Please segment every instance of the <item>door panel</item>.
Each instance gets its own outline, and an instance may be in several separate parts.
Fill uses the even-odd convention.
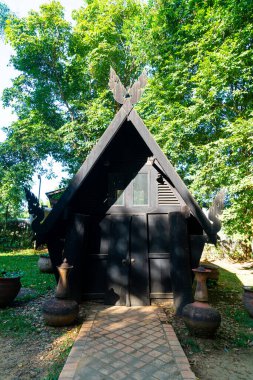
[[[83,289],[84,297],[90,299],[97,299],[95,298],[103,299],[106,286],[106,272],[109,246],[108,244],[110,233],[110,216],[93,215],[89,217],[89,221],[86,226],[85,242],[84,247],[83,267],[84,267],[82,278],[83,284]]]
[[[172,298],[172,290],[170,277],[171,269],[171,238],[170,223],[169,214],[149,214],[148,217],[149,254],[150,297],[151,299],[155,299]]]
[[[168,214],[149,214],[148,216],[149,238],[149,252],[152,253],[165,253],[165,254],[169,252],[170,243],[169,224],[169,219]]]
[[[126,305],[127,300],[128,284],[128,279],[129,267],[127,263],[129,259],[129,228],[130,216],[120,215],[111,215],[110,243],[107,270],[107,290],[105,296],[105,303],[111,305]],[[127,260],[126,261],[125,265],[123,260]]]
[[[147,233],[147,219],[146,215],[132,215],[130,234],[130,262],[129,283],[130,305],[133,306],[150,305],[149,297],[148,276],[148,266]]]
[[[150,288],[151,298],[163,298],[165,294],[170,293],[172,292],[170,278],[170,270],[171,272],[170,264],[170,260],[167,256],[167,258],[150,258],[150,279],[151,277]]]

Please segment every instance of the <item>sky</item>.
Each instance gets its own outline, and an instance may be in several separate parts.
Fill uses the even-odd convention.
[[[0,40],[0,97],[1,97],[4,89],[11,86],[11,79],[12,79],[19,74],[8,64],[13,51],[11,47]],[[10,9],[13,12],[19,17],[23,17],[27,16],[30,10],[34,10],[38,11],[41,4],[47,3],[51,0],[0,0],[2,2],[6,4]],[[59,183],[63,176],[60,164],[51,163],[53,166],[53,172],[55,172],[56,178],[48,180],[42,175],[41,184],[41,198],[43,202],[46,202],[45,192],[52,191],[58,187]],[[0,142],[5,140],[5,135],[1,128],[7,126],[13,121],[16,120],[16,116],[12,112],[11,108],[3,108],[2,102],[0,100]],[[71,12],[75,9],[77,9],[84,5],[84,0],[59,0],[65,9],[65,18],[69,21],[71,21]],[[38,193],[39,183],[36,172],[33,177],[34,183],[32,190],[36,196]],[[43,164],[47,166],[47,163]]]

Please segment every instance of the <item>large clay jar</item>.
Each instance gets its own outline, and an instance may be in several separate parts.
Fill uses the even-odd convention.
[[[182,316],[185,324],[191,334],[202,337],[212,337],[215,333],[220,325],[221,321],[221,317],[218,311],[211,307],[208,303],[208,296],[206,284],[206,280],[211,270],[205,269],[204,267],[200,267],[193,270],[195,274],[197,283],[196,287],[195,296],[194,295],[195,302],[188,304],[183,308],[182,312]]]
[[[201,337],[212,337],[216,332],[220,325],[221,321],[221,317],[218,311],[205,302],[201,302],[195,301],[194,303],[188,304],[184,307],[182,313],[184,322],[191,334]]]
[[[50,255],[42,254],[41,254],[38,261],[38,266],[39,270],[43,273],[53,273],[53,268],[51,260],[49,256]]]
[[[243,289],[244,289],[243,298],[243,303],[251,318],[253,318],[253,286],[244,286]]]
[[[0,307],[5,307],[11,303],[15,298],[19,292],[21,287],[20,277],[18,276],[16,277],[10,277],[6,278],[2,277],[0,279]]]
[[[44,303],[42,310],[45,323],[50,326],[66,326],[71,324],[75,322],[77,318],[79,310],[79,307],[76,301],[53,298],[48,301]]]

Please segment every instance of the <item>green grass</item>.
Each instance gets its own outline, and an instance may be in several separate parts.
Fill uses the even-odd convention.
[[[39,271],[37,264],[39,256],[39,253],[31,249],[26,250],[21,250],[4,252],[0,252],[0,270],[11,271],[22,271],[23,273],[21,280],[22,287],[27,288],[34,291],[28,294],[18,298],[19,302],[2,309],[0,309],[0,332],[1,336],[9,336],[16,339],[21,339],[28,334],[36,333],[36,327],[33,322],[33,315],[28,313],[26,314],[22,313],[19,304],[21,301],[21,304],[43,295],[56,286],[55,277],[51,274],[44,274]]]
[[[56,286],[54,275],[50,274],[45,274],[40,272],[38,268],[37,264],[39,257],[39,253],[31,248],[26,250],[21,250],[5,252],[0,253],[0,270],[11,271],[22,271],[24,274],[21,279],[22,287],[29,288],[36,291],[37,296],[45,294],[45,293]]]
[[[32,317],[30,317],[22,315],[18,315],[18,314],[14,308],[8,308],[0,310],[0,335],[4,337],[8,337],[7,336],[18,339],[22,339],[25,335],[32,333],[36,331],[36,329],[33,325],[32,321]]]
[[[211,304],[220,311],[223,323],[223,329],[227,329],[227,343],[236,347],[248,347],[249,343],[253,341],[253,319],[248,314],[242,303],[242,297],[243,293],[242,284],[236,275],[221,268],[219,270],[220,274],[219,281],[217,286],[209,290],[209,300]],[[218,334],[222,334],[222,325]]]
[[[242,284],[238,278],[235,274],[221,268],[219,270],[220,273],[219,278],[219,287],[222,288],[223,291],[235,292],[240,293],[242,290]]]

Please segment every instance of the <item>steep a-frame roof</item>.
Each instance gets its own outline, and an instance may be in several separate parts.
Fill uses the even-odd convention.
[[[150,150],[153,154],[155,162],[157,162],[163,173],[169,180],[177,190],[178,192],[189,208],[191,212],[199,222],[205,232],[209,237],[211,241],[215,241],[216,232],[213,228],[212,224],[203,212],[188,190],[186,186],[152,136],[138,114],[133,108],[133,106],[130,100],[126,100],[98,142],[94,147],[85,161],[64,192],[60,199],[41,226],[41,233],[48,233],[58,221],[64,210],[68,205],[77,191],[87,178],[101,156],[112,141],[126,120],[131,122]]]

